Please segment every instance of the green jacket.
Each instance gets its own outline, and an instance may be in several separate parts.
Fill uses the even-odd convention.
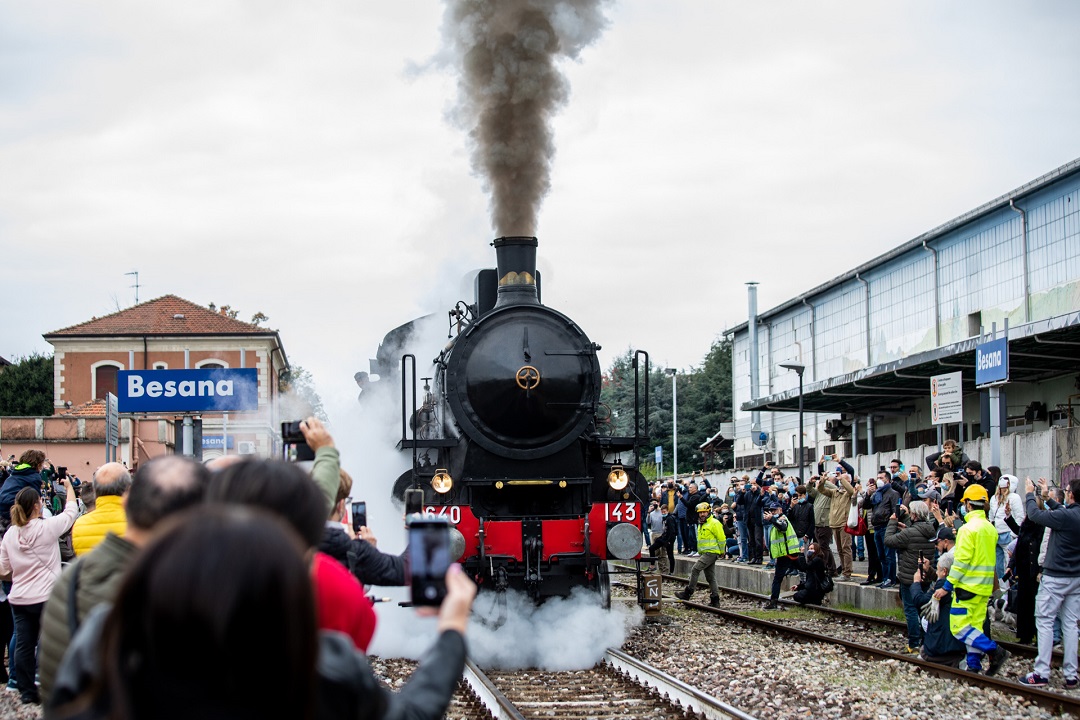
[[[721,523],[714,517],[710,515],[704,524],[698,525],[697,538],[697,552],[702,553],[723,554],[726,549],[726,536]]]
[[[326,511],[327,517],[333,508],[340,483],[339,471],[340,467],[340,458],[339,451],[334,447],[324,447],[319,448],[316,452],[311,472],[311,476],[326,498],[327,504]]]
[[[68,617],[69,594],[74,568],[80,567],[76,600],[77,615],[80,623],[96,605],[104,602],[111,603],[115,597],[124,574],[137,552],[136,546],[110,531],[94,549],[70,564],[56,581],[43,611],[38,659],[42,697],[48,702],[60,663],[71,640]]]
[[[784,532],[780,531],[775,524],[769,525],[769,550],[770,556],[774,559],[794,555],[798,555],[800,548],[799,540],[796,536],[792,525],[789,521]]]

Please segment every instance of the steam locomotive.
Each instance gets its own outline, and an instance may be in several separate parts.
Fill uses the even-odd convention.
[[[610,596],[608,560],[639,558],[648,496],[647,482],[637,469],[638,452],[647,445],[649,356],[641,350],[633,356],[635,401],[632,435],[617,437],[600,401],[601,375],[596,346],[572,319],[541,303],[535,265],[536,237],[503,237],[494,241],[498,268],[478,272],[473,303],[459,302],[448,316],[450,341],[433,361],[432,377],[417,378],[416,356],[397,353],[407,335],[416,332],[420,324],[410,323],[387,334],[372,365],[374,373],[400,377],[402,433],[399,449],[412,455],[412,467],[398,478],[393,491],[399,501],[410,488],[422,491],[424,512],[449,520],[456,556],[483,592],[520,589],[539,602],[551,596],[568,596],[575,587],[591,588],[608,604]]]

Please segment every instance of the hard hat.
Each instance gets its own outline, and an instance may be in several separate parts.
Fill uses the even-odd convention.
[[[978,484],[972,483],[969,484],[962,497],[962,502],[970,501],[983,502],[987,502],[989,498],[986,489]]]
[[[709,503],[705,502],[702,502],[696,505],[696,510],[699,514],[703,512],[707,513],[711,512],[712,509]]]

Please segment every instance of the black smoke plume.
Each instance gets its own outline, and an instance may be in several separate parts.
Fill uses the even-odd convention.
[[[561,58],[576,59],[581,51],[599,37],[608,22],[602,12],[606,0],[447,0],[443,31],[449,49],[460,71],[457,119],[469,132],[473,166],[491,195],[492,222],[497,235],[535,235],[540,204],[550,189],[550,169],[555,150],[551,120],[568,99],[569,85],[556,65]]]

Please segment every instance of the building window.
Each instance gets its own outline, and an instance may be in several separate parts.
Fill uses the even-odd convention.
[[[195,364],[196,369],[224,369],[229,366],[223,361],[216,359],[210,359],[208,360],[200,361]]]
[[[164,370],[168,369],[168,364],[164,362],[156,362],[152,365],[154,370]]]
[[[117,373],[123,369],[123,365],[114,361],[101,361],[91,366],[92,374],[92,400],[106,399],[106,393],[118,394]]]

